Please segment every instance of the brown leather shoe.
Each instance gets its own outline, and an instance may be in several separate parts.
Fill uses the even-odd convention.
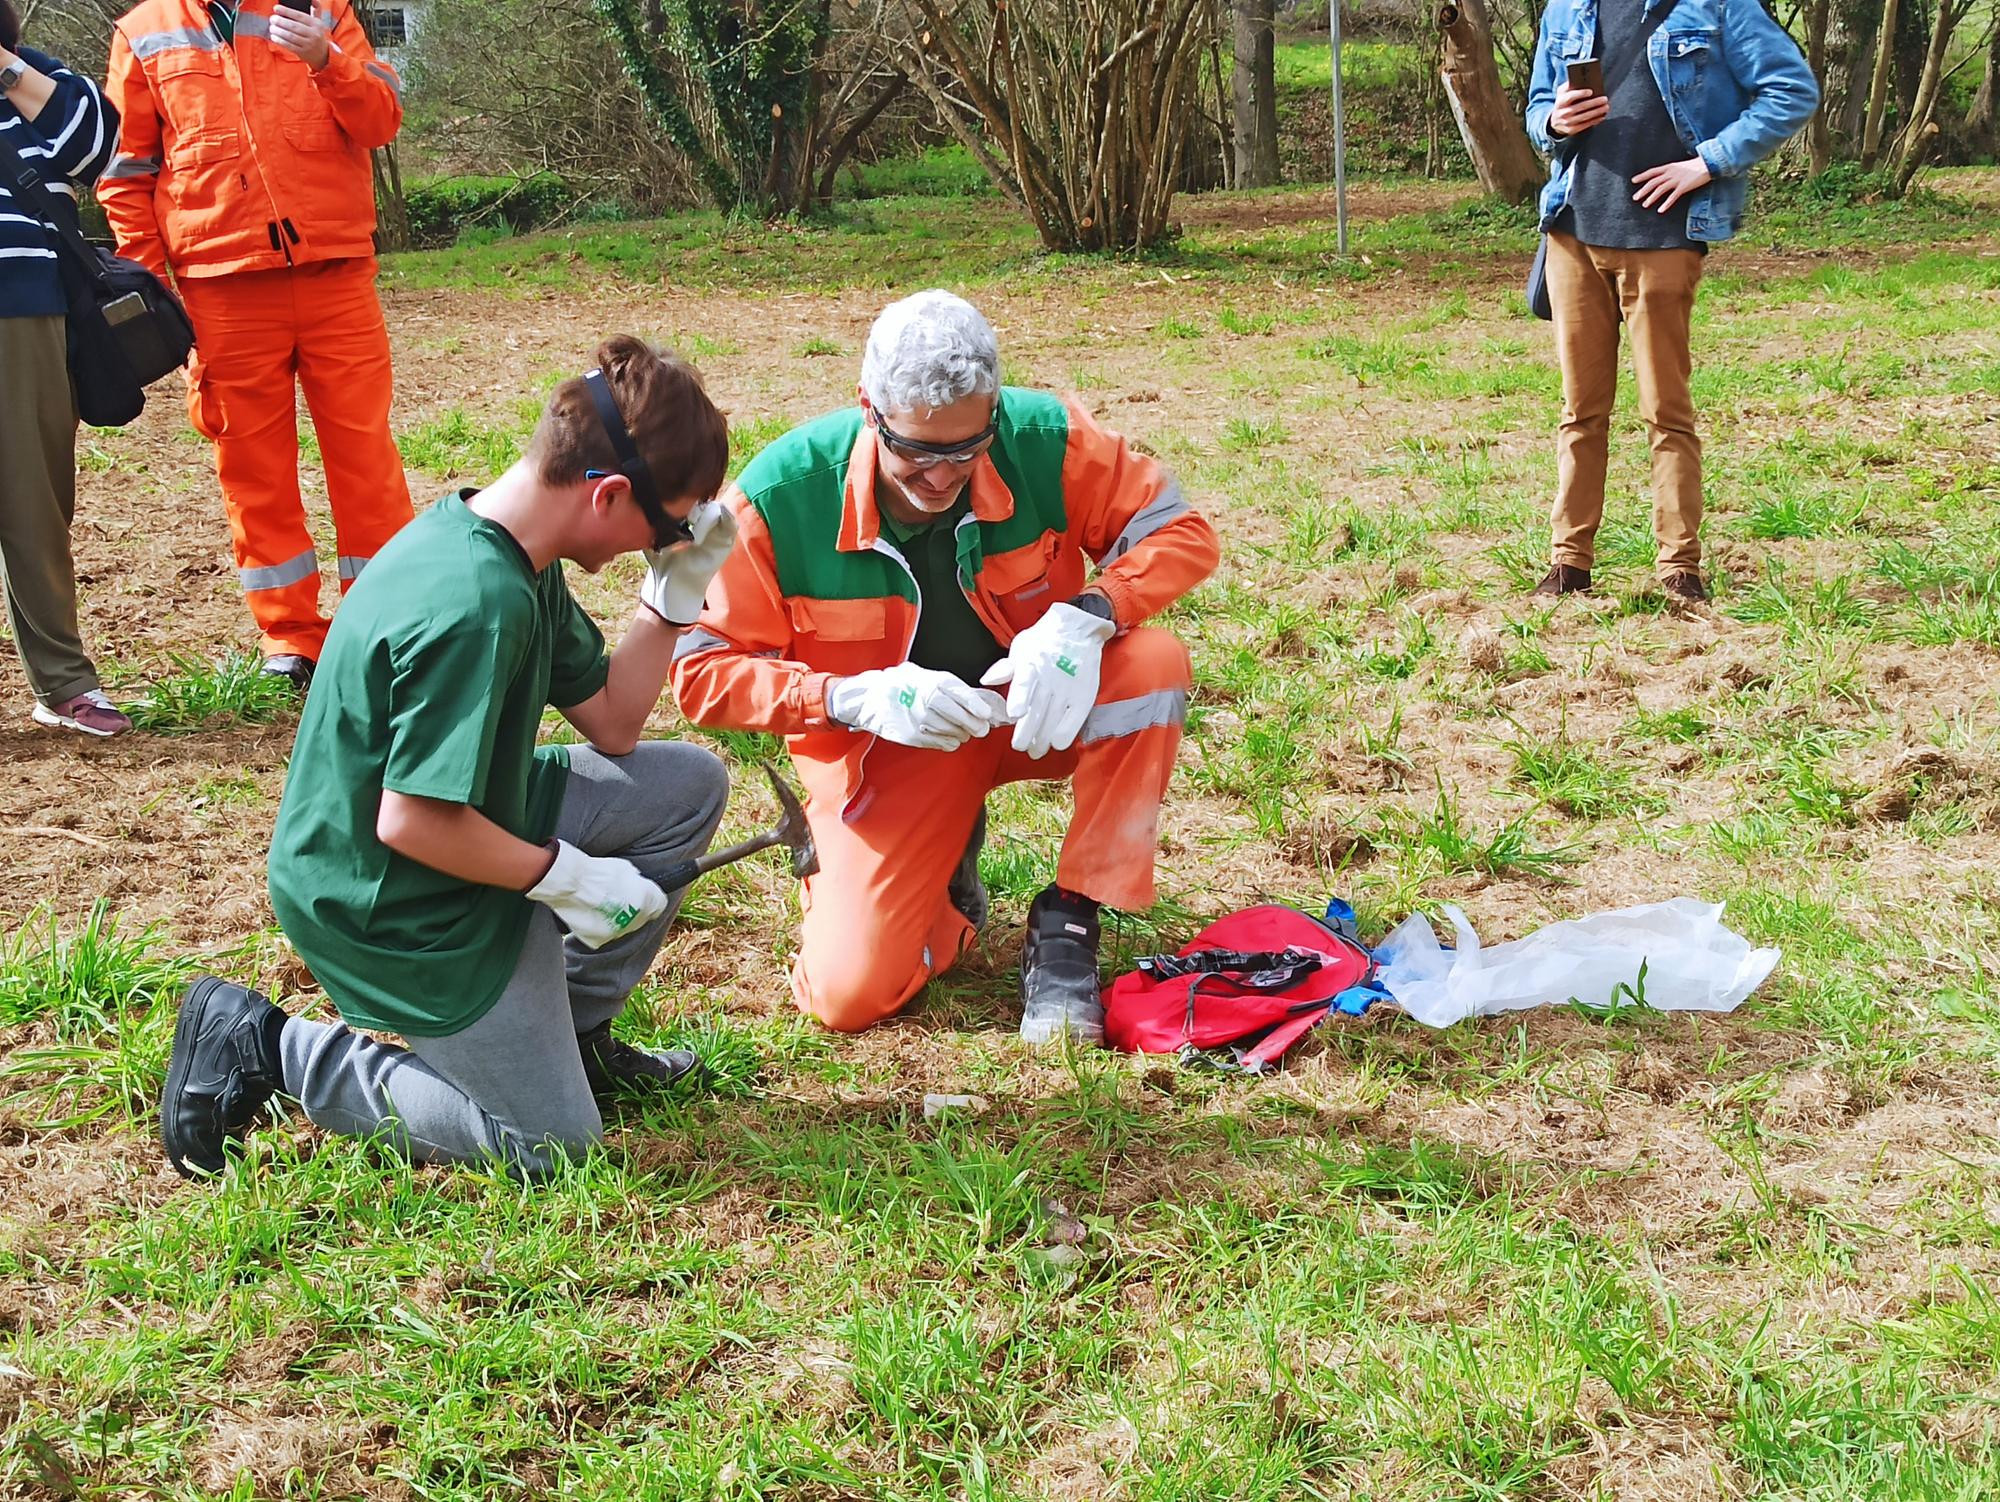
[[[1559,596],[1571,593],[1587,592],[1591,585],[1591,570],[1558,564],[1553,566],[1531,593],[1538,596]]]
[[[1661,587],[1668,596],[1682,601],[1704,603],[1710,599],[1709,592],[1699,573],[1691,569],[1670,574],[1662,580]]]

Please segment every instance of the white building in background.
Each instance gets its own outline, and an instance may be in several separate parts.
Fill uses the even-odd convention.
[[[373,0],[364,7],[371,44],[386,61],[400,69],[407,60],[409,47],[421,30],[429,0]]]

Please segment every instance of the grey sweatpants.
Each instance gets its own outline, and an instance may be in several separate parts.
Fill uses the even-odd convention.
[[[567,938],[549,908],[528,903],[526,938],[517,964],[497,1003],[468,1028],[447,1037],[410,1039],[408,1049],[385,1046],[339,1025],[292,1018],[282,1030],[281,1053],[285,1086],[317,1126],[345,1135],[378,1135],[420,1162],[495,1160],[527,1178],[544,1174],[563,1151],[583,1149],[601,1139],[602,1119],[586,1079],[576,1036],[616,1017],[650,965],[681,902],[675,891],[663,916],[596,951]],[[721,760],[698,746],[650,740],[618,759],[575,746],[555,834],[593,856],[622,856],[650,876],[707,848],[727,804],[728,778]]]

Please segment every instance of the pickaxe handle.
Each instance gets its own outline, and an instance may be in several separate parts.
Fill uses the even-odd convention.
[[[670,893],[693,882],[700,875],[782,843],[781,836],[774,830],[746,840],[678,863],[656,878],[656,884],[665,892]]]

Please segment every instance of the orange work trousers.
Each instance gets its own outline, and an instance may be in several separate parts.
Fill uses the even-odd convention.
[[[371,257],[314,263],[288,269],[180,279],[179,288],[197,335],[196,355],[190,364],[189,412],[194,428],[213,443],[239,576],[268,655],[296,654],[318,661],[329,623],[320,611],[320,572],[301,497],[295,385],[303,389],[317,435],[336,532],[337,570],[343,594],[367,562],[413,515],[408,486],[389,426],[392,385],[390,350]]]
[[[1035,761],[1013,750],[1004,728],[947,753],[877,741],[868,753],[860,792],[843,818],[838,764],[798,763],[821,869],[804,883],[801,941],[791,980],[797,1005],[837,1031],[859,1031],[898,1012],[931,978],[950,969],[971,945],[974,930],[949,902],[946,889],[990,790],[1009,782],[1066,779],[1072,782],[1074,809],[1057,867],[1057,883],[1109,906],[1132,910],[1152,904],[1159,815],[1179,747],[1191,678],[1188,654],[1178,639],[1164,630],[1140,629],[1107,644],[1098,699],[1073,747]]]

